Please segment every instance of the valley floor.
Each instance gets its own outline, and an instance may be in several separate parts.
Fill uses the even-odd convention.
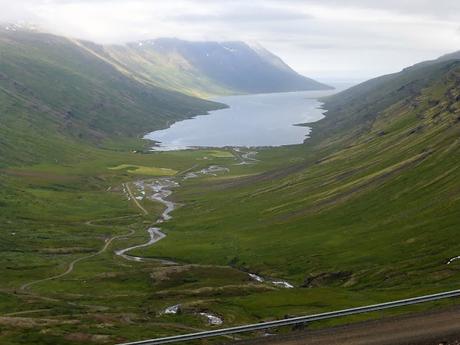
[[[456,241],[460,204],[457,192],[458,140],[443,148],[433,148],[438,155],[424,151],[422,143],[412,148],[406,144],[404,153],[398,159],[386,154],[387,140],[363,148],[359,143],[339,153],[311,152],[303,145],[253,151],[244,149],[200,150],[154,153],[95,151],[92,158],[73,163],[3,168],[1,172],[0,264],[0,342],[5,345],[40,344],[112,344],[211,329],[221,324],[225,327],[360,306],[458,288],[459,261],[449,261],[460,254],[460,246]],[[452,305],[451,300],[310,325],[314,329],[335,326],[340,324]],[[206,343],[220,343],[231,339],[209,339]],[[291,329],[278,329],[276,333],[285,334]],[[242,334],[242,340],[255,334]]]
[[[173,122],[225,106],[152,86],[145,78],[120,71],[87,44],[52,35],[1,32],[0,123],[0,345],[79,345],[112,344],[272,320],[349,308],[458,289],[460,280],[460,61],[425,62],[391,75],[376,78],[323,100],[326,117],[312,126],[311,137],[304,144],[269,148],[236,148],[151,152],[142,136],[145,131],[167,127]],[[378,322],[347,328],[358,339],[367,326],[375,333],[375,344],[383,344],[380,328],[390,333],[391,325],[441,332],[457,332],[458,309],[437,315]],[[451,306],[458,300],[448,300],[311,324],[311,330]],[[334,343],[344,343],[334,336],[340,329],[315,334]],[[233,339],[207,339],[205,344],[216,344]],[[408,339],[415,334],[401,330],[400,337]],[[284,335],[293,329],[281,328],[273,331]],[[240,340],[263,334],[242,334]]]

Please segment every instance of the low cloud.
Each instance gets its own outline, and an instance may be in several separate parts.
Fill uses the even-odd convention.
[[[310,76],[331,79],[335,77],[364,79],[378,74],[392,72],[424,59],[429,59],[460,48],[460,3],[456,0],[390,0],[386,1],[362,0],[263,0],[167,0],[29,0],[13,1],[0,0],[0,21],[7,22],[25,21],[37,24],[45,30],[60,34],[109,44],[160,37],[174,37],[197,40],[234,40],[257,41],[283,58],[296,69]]]
[[[220,8],[214,11],[208,11],[204,13],[184,13],[170,16],[165,18],[168,20],[183,22],[226,22],[230,23],[239,22],[249,22],[253,23],[268,22],[275,22],[298,21],[313,19],[313,16],[307,13],[298,12],[293,9],[289,10],[277,7],[260,7],[252,5],[241,7],[233,5],[226,8]]]

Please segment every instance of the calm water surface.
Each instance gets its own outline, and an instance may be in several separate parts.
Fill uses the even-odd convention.
[[[175,123],[167,129],[155,131],[148,134],[144,137],[159,143],[153,150],[174,150],[198,147],[215,147],[236,146],[243,147],[278,146],[302,143],[310,132],[310,127],[296,126],[296,124],[308,123],[317,121],[324,117],[325,110],[321,108],[322,104],[317,98],[335,93],[336,89],[331,91],[310,91],[218,97],[212,100],[227,104],[229,108],[210,112],[208,115],[201,115],[194,118]]]

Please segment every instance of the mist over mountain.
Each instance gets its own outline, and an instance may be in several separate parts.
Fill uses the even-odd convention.
[[[0,26],[0,276],[0,345],[108,344],[163,343],[164,338],[190,332],[216,336],[219,327],[241,327],[249,333],[235,339],[212,338],[202,344],[243,344],[315,343],[310,336],[330,333],[335,344],[338,330],[355,329],[342,342],[369,344],[460,344],[460,336],[449,342],[445,335],[460,335],[457,301],[435,303],[426,295],[457,297],[460,268],[460,51],[431,60],[416,50],[419,63],[367,81],[338,93],[334,91],[281,93],[287,91],[331,89],[326,85],[300,75],[274,54],[260,46],[239,41],[188,41],[166,38],[105,45],[86,40],[39,32],[24,25]],[[104,26],[104,13],[136,22],[137,17],[107,7],[142,2],[81,0],[93,11],[80,11],[83,16],[94,16],[94,23],[82,21],[91,31]],[[358,59],[317,48],[327,69],[342,64],[364,64],[373,50],[350,39],[341,41]],[[254,16],[245,16],[238,10],[230,18],[253,26],[242,39],[254,37],[261,27],[253,18],[270,22],[281,13],[261,13],[254,7]],[[342,310],[357,307],[361,315],[306,325],[301,315],[346,315]],[[411,312],[416,318],[433,317],[440,329],[436,336],[429,327],[415,327],[403,313]],[[237,140],[221,144],[206,140],[190,145],[182,145],[185,136],[223,138],[227,132]],[[373,28],[384,13],[355,13],[360,32],[366,19]],[[293,6],[283,13],[294,23],[316,22],[314,17],[297,16],[298,6]],[[270,330],[270,337],[248,325],[264,322],[283,327]],[[347,10],[331,17],[337,31],[347,31],[338,18],[350,17]],[[153,7],[172,4],[178,15],[188,14],[173,1],[148,3]],[[183,129],[168,137],[145,134],[171,131],[175,126]],[[332,43],[322,38],[338,39],[334,33],[328,31],[314,43]],[[266,138],[268,143],[242,141],[243,128],[251,139]],[[387,321],[404,333],[399,337],[381,324]],[[202,10],[207,5],[234,3],[204,1],[190,10]],[[386,307],[398,305],[398,311],[377,312],[376,303]],[[215,17],[205,28],[216,30],[222,17]],[[43,4],[68,2],[76,13],[74,1],[40,0]],[[386,14],[393,30],[401,17]],[[298,322],[291,337],[286,317]],[[295,141],[289,142],[286,127],[296,131]],[[370,31],[374,43],[383,46],[387,43]],[[194,21],[202,25],[204,16],[194,13]],[[299,54],[299,59],[312,59],[320,55]],[[378,58],[373,64],[373,75],[379,75]],[[413,336],[423,328],[424,333],[416,343]],[[279,36],[288,41],[294,38],[283,31]],[[413,309],[412,302],[431,300]],[[435,318],[444,307],[448,317]],[[170,139],[171,146],[164,150],[165,138]],[[292,26],[302,38],[307,33]],[[293,63],[290,55],[274,48]],[[134,29],[125,23],[119,30]],[[409,298],[410,308],[400,301]],[[102,12],[93,12],[97,2]],[[353,323],[367,318],[373,322]]]
[[[38,157],[63,156],[63,152],[73,152],[72,145],[79,143],[90,143],[100,145],[105,141],[120,137],[139,137],[144,130],[166,127],[175,121],[203,113],[224,106],[196,98],[189,95],[207,95],[325,89],[329,87],[297,74],[280,59],[261,47],[252,47],[242,42],[188,42],[175,39],[163,39],[132,43],[121,46],[103,46],[92,42],[82,41],[40,32],[20,25],[6,25],[0,28],[0,47],[1,51],[0,70],[0,108],[3,112],[0,144],[3,161],[31,161]],[[67,143],[58,149],[57,142]],[[16,155],[22,149],[22,156]],[[42,130],[50,135],[43,135]]]
[[[133,72],[158,84],[182,91],[217,94],[238,93],[262,93],[332,89],[331,87],[301,75],[293,70],[277,56],[260,46],[237,41],[225,42],[194,42],[171,38],[159,38],[159,39],[136,42],[123,45],[106,46],[102,48],[108,56]]]
[[[209,110],[219,108],[223,105],[189,96],[179,92],[162,88],[134,77],[118,65],[110,62],[101,55],[89,49],[78,40],[8,26],[0,29],[0,164],[7,162],[25,162],[60,159],[80,149],[82,144],[103,145],[109,141],[115,140],[120,143],[127,139],[135,140],[147,129],[166,127],[174,121],[205,113]]]

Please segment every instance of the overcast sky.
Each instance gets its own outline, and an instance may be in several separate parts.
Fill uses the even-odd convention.
[[[0,0],[0,22],[26,21],[58,34],[88,39],[101,43],[116,43],[160,37],[176,37],[195,40],[239,40],[258,42],[281,57],[294,68],[305,75],[325,81],[351,79],[360,80],[395,71],[414,63],[460,49],[460,0]]]

